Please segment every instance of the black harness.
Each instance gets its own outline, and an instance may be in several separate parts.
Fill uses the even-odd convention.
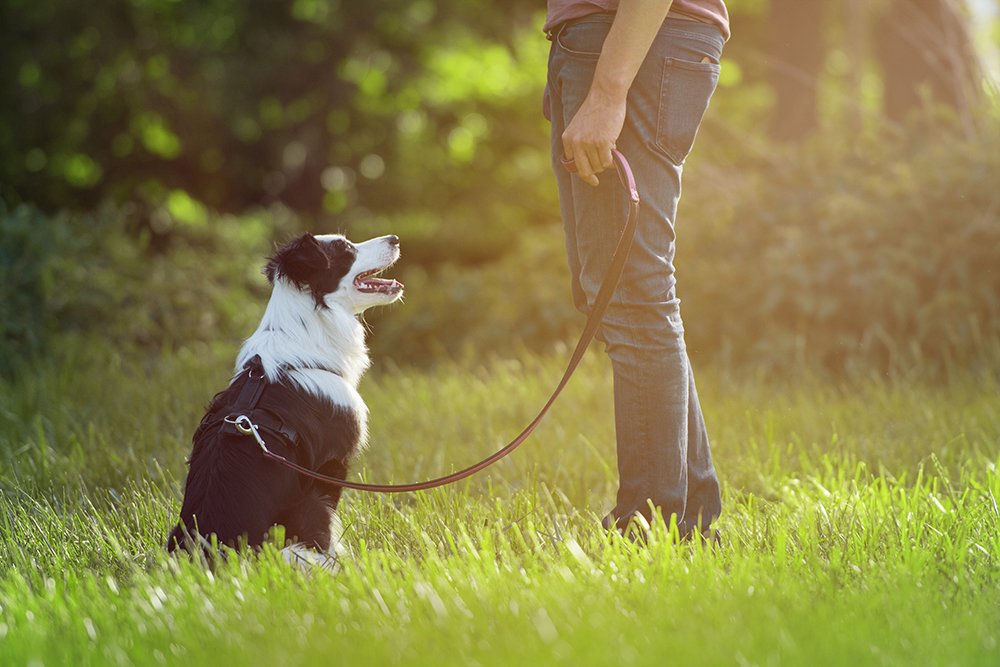
[[[222,423],[222,431],[227,434],[244,435],[237,427],[235,421],[238,416],[247,415],[259,429],[280,440],[293,449],[298,443],[299,435],[295,428],[286,422],[281,415],[288,410],[278,410],[282,405],[289,407],[295,394],[285,386],[268,383],[259,354],[255,356],[244,365],[242,373],[246,374],[246,379],[234,403],[225,409],[226,414]],[[269,400],[262,402],[266,393]]]

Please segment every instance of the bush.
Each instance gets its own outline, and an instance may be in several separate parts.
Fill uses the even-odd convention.
[[[258,274],[271,239],[289,235],[298,223],[276,211],[238,218],[222,217],[201,225],[177,223],[160,210],[158,224],[178,226],[166,247],[157,248],[148,233],[136,234],[129,209],[106,207],[90,215],[64,213],[48,218],[27,205],[11,210],[0,209],[0,374],[10,374],[25,360],[44,352],[61,334],[97,335],[121,344],[155,348],[230,339],[235,343],[250,332],[260,316],[261,303],[266,297],[266,281]]]
[[[888,370],[929,363],[938,366],[971,363],[1000,338],[1000,146],[996,135],[971,141],[942,132],[937,136],[861,143],[847,151],[832,143],[786,156],[783,162],[753,171],[761,176],[739,195],[731,215],[703,228],[688,226],[686,210],[682,215],[681,294],[688,297],[686,313],[692,329],[691,342],[700,349],[738,362],[772,364],[815,362],[837,372],[857,364]]]
[[[561,227],[554,226],[545,230],[533,229],[518,236],[501,259],[478,267],[453,263],[431,267],[404,263],[408,254],[406,237],[402,239],[403,258],[398,274],[406,286],[405,303],[371,311],[366,317],[372,325],[370,345],[374,354],[406,363],[430,363],[442,357],[455,358],[486,354],[513,355],[525,348],[544,349],[577,334],[583,320],[573,307],[569,295],[569,280]]]
[[[899,371],[917,365],[938,370],[1000,357],[1000,143],[995,136],[972,141],[940,134],[917,141],[886,140],[848,150],[821,144],[755,168],[742,167],[738,178],[717,169],[708,177],[691,166],[679,220],[679,282],[690,350],[697,359],[768,369],[801,365],[821,366],[838,373],[858,368]],[[281,208],[238,218],[226,216],[183,222],[159,210],[155,224],[172,226],[165,246],[136,231],[127,209],[104,209],[92,215],[44,217],[23,206],[0,216],[0,259],[2,368],[8,372],[16,355],[39,353],[59,332],[80,331],[153,348],[215,341],[235,347],[257,324],[269,292],[259,269],[274,240],[283,240],[303,226]],[[583,319],[572,307],[561,229],[553,215],[550,227],[507,225],[480,231],[471,223],[460,227],[454,214],[436,226],[420,216],[376,218],[345,230],[355,239],[392,232],[402,236],[403,260],[390,273],[407,283],[406,304],[370,311],[372,352],[404,364],[487,353],[510,357],[525,348],[544,349],[577,336]]]
[[[47,218],[34,209],[23,206],[11,211],[0,208],[0,357],[0,373],[8,374],[21,358],[36,354],[42,350],[52,334],[60,330],[73,329],[89,318],[99,297],[82,276],[90,267],[92,236],[76,234],[67,216],[63,215]]]
[[[740,171],[694,165],[694,169],[713,169],[708,176],[690,169],[679,217],[678,277],[689,347],[696,358],[767,369],[806,364],[841,372],[854,368],[901,371],[918,364],[940,370],[954,364],[969,365],[997,353],[1000,330],[1000,146],[997,136],[968,140],[940,132],[917,139],[881,139],[844,150],[842,143],[822,143]],[[583,321],[571,306],[561,228],[554,226],[522,235],[505,258],[480,269],[415,270],[402,276],[408,287],[406,305],[376,317],[374,351],[406,361],[485,350],[509,355],[525,345],[536,349],[577,335]]]

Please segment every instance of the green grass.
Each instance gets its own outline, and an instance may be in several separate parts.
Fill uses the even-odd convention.
[[[698,383],[725,492],[724,551],[676,543],[660,528],[644,548],[604,534],[596,524],[614,497],[615,472],[609,373],[600,352],[593,351],[543,427],[510,459],[457,487],[391,498],[347,492],[341,507],[349,553],[337,574],[293,572],[270,547],[257,557],[234,558],[213,570],[164,556],[161,545],[178,507],[189,438],[207,399],[226,381],[234,346],[184,350],[141,361],[79,343],[0,391],[0,665],[227,664],[402,664],[994,665],[1000,662],[1000,383],[991,372],[956,373],[944,384],[869,379],[838,383],[813,376],[775,380],[701,369]],[[378,367],[361,388],[373,412],[371,448],[355,469],[370,481],[407,481],[451,471],[500,446],[530,418],[560,373],[562,358],[525,356],[523,360],[441,365],[427,372]]]

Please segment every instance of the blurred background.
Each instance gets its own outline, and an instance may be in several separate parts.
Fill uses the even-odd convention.
[[[356,239],[389,232],[401,235],[404,257],[391,274],[407,283],[407,302],[371,315],[373,353],[401,365],[553,349],[574,337],[582,323],[571,302],[555,188],[548,162],[548,128],[539,110],[547,57],[542,0],[367,0],[93,0],[6,0],[0,8],[0,326],[0,375],[14,376],[53,349],[70,343],[136,353],[235,346],[255,328],[269,293],[260,268],[273,245],[301,231],[343,232]],[[1000,361],[1000,116],[996,86],[1000,37],[997,0],[728,0],[733,26],[717,91],[687,167],[679,220],[678,280],[692,358],[727,368],[779,373],[810,366],[829,373],[944,373]]]

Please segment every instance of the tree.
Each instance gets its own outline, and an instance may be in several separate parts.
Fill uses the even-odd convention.
[[[982,97],[982,71],[970,37],[967,18],[961,5],[955,0],[890,0],[887,9],[878,15],[874,49],[881,69],[884,89],[884,111],[889,118],[900,121],[913,111],[923,107],[925,99],[951,107],[967,119],[970,112],[978,106]]]
[[[469,177],[468,164],[457,165],[456,174],[412,183],[413,169],[425,176],[445,166],[450,136],[468,152],[470,142],[489,143],[484,117],[513,124],[505,136],[518,137],[526,126],[538,129],[536,106],[522,98],[539,93],[510,85],[493,96],[501,78],[476,86],[479,70],[499,58],[501,68],[515,69],[514,36],[535,28],[537,41],[545,45],[532,1],[468,3],[463,0],[373,0],[369,2],[238,0],[98,0],[84,4],[53,0],[11,0],[0,7],[0,77],[11,84],[0,87],[0,199],[13,203],[29,201],[49,210],[64,207],[87,209],[104,200],[137,201],[155,208],[171,197],[182,203],[201,202],[221,211],[239,211],[253,205],[279,201],[307,214],[338,212],[360,197],[369,208],[385,210],[404,200],[410,207],[436,195],[459,174]],[[433,99],[435,88],[457,87],[452,98]],[[507,105],[524,107],[507,115],[495,112]],[[539,88],[544,71],[529,86]],[[497,166],[484,158],[483,171]]]
[[[898,122],[930,103],[951,107],[968,125],[982,98],[982,71],[969,34],[967,17],[960,0],[885,0],[879,4],[856,0],[836,4],[811,0],[770,0],[768,11],[769,39],[763,50],[775,99],[770,128],[772,137],[784,141],[797,141],[815,132],[818,126],[818,90],[824,75],[824,66],[833,48],[846,54],[849,69],[842,84],[845,88],[842,98],[852,106],[847,116],[856,120],[864,69],[873,61],[881,74],[884,94],[882,112],[888,119]],[[839,20],[838,43],[829,41],[830,28]]]
[[[817,126],[817,86],[825,53],[823,29],[824,3],[807,0],[771,0],[768,18],[770,28],[765,52],[769,69],[769,79],[776,100],[771,122],[771,134],[776,140],[795,141],[813,133]]]

